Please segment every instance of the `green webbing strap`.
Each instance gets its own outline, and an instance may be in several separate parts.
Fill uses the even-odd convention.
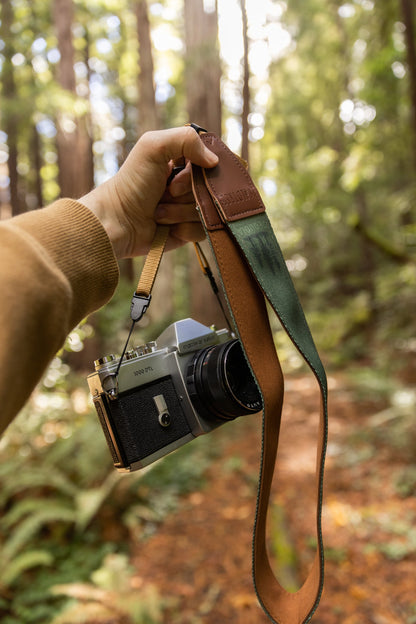
[[[266,213],[262,212],[247,219],[231,222],[227,224],[234,237],[242,250],[258,282],[291,339],[318,379],[325,402],[327,398],[327,385],[326,374],[317,351],[285,261]]]
[[[257,281],[275,312],[288,335],[315,375],[319,384],[322,398],[323,422],[323,435],[321,456],[317,458],[319,462],[318,471],[319,477],[317,511],[317,536],[318,540],[319,564],[321,575],[319,591],[308,618],[303,621],[307,622],[311,618],[319,603],[323,588],[324,553],[322,531],[322,508],[325,453],[327,443],[328,423],[327,379],[325,371],[315,345],[285,261],[266,213],[264,212],[245,219],[227,223],[228,227],[244,254]]]

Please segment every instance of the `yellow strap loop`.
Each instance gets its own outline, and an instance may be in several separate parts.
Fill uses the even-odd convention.
[[[146,258],[138,284],[135,293],[140,296],[150,296],[165,247],[169,234],[170,226],[166,225],[158,225],[156,231],[150,250]]]

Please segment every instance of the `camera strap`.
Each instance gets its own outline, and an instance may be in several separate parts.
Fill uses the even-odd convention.
[[[151,247],[145,261],[131,304],[131,318],[134,323],[140,320],[146,311],[150,303],[151,297],[151,293],[164,250],[169,234],[170,226],[164,225],[158,225],[156,231]]]
[[[269,618],[276,624],[302,624],[310,620],[318,605],[323,589],[324,556],[321,524],[324,464],[328,425],[326,376],[284,259],[267,216],[259,193],[242,163],[217,136],[211,133],[200,133],[201,141],[219,157],[219,164],[211,170],[192,165],[193,191],[205,230],[217,263],[224,292],[235,326],[263,399],[263,433],[257,506],[253,535],[253,580],[258,599]],[[301,588],[296,593],[288,592],[276,579],[269,560],[266,541],[266,521],[278,444],[283,400],[283,377],[269,322],[266,300],[268,300],[290,338],[313,372],[319,385],[321,396],[321,408],[315,484],[316,500],[316,526],[317,546],[314,562]]]

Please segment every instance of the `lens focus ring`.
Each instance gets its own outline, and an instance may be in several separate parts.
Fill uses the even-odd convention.
[[[204,349],[195,354],[188,367],[187,381],[189,394],[196,410],[207,417],[223,420],[230,420],[240,416],[258,412],[262,405],[261,398],[254,379],[244,356],[240,342],[236,340],[232,340],[225,343]]]

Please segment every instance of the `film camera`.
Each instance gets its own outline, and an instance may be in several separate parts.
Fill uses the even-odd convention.
[[[261,397],[242,350],[240,342],[225,329],[216,331],[192,319],[185,319],[174,323],[165,329],[158,339],[127,352],[120,366],[119,358],[112,355],[106,356],[95,362],[95,372],[88,376],[89,388],[116,468],[121,471],[133,471],[146,466],[198,436],[209,432],[220,425],[237,417],[258,412],[262,407]]]

